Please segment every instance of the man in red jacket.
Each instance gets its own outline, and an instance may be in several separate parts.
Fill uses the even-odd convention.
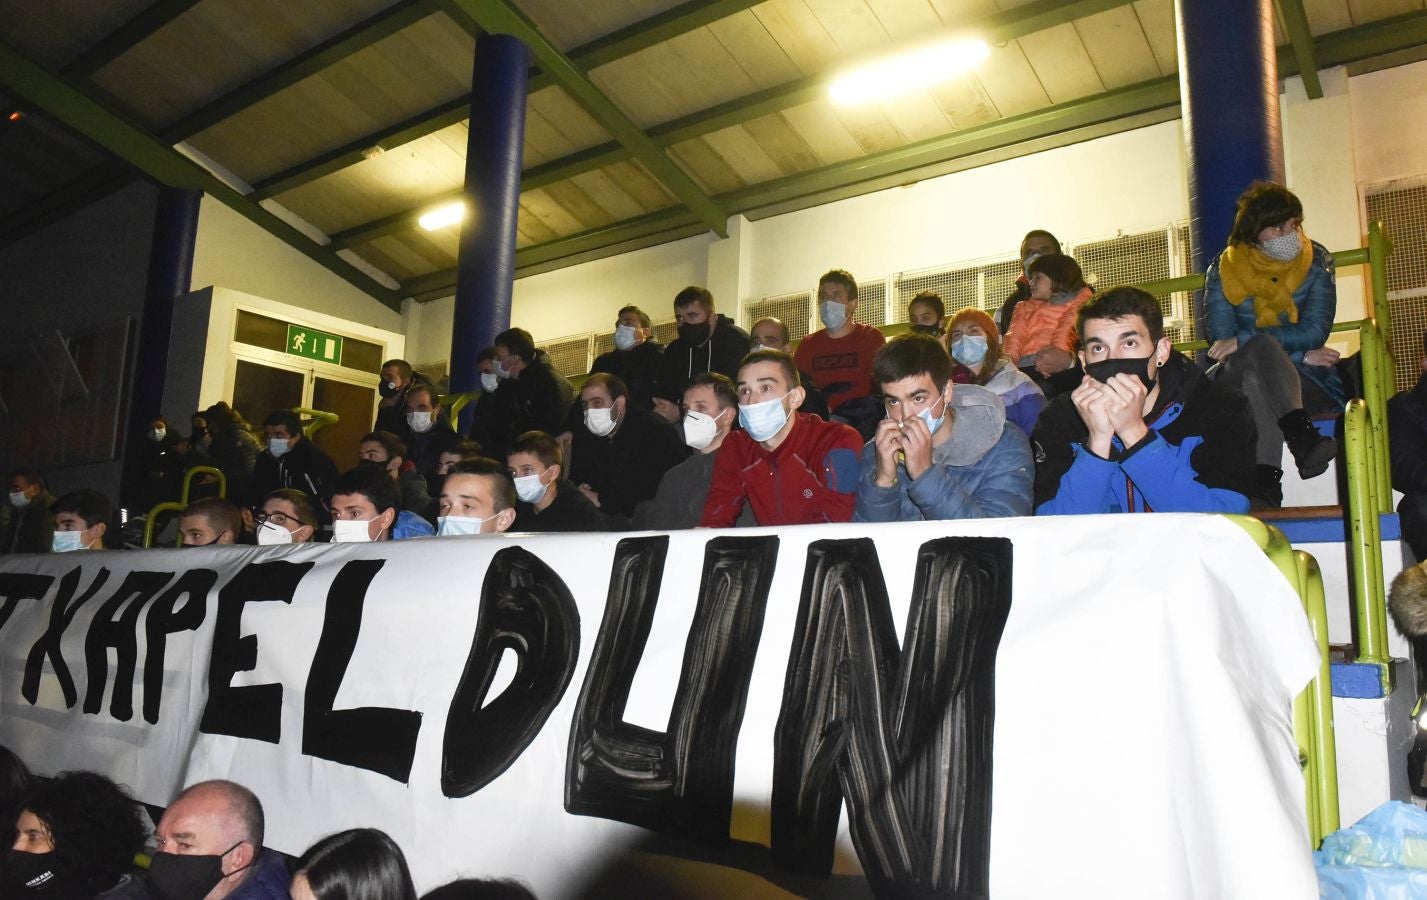
[[[805,397],[793,359],[785,353],[765,349],[745,356],[738,372],[739,419],[743,430],[729,434],[719,451],[700,527],[732,527],[746,503],[750,504],[759,526],[850,521],[858,483],[858,456],[863,442],[854,428],[796,412]]]

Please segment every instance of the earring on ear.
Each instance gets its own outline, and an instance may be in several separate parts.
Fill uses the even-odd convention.
[[[1164,364],[1165,364],[1163,360],[1160,360],[1156,362],[1156,367],[1158,368],[1162,368]]]

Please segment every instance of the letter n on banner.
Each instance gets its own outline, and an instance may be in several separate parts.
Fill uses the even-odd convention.
[[[811,543],[776,735],[771,817],[773,861],[785,868],[823,877],[830,872],[841,802],[846,796],[852,840],[877,897],[983,897],[989,894],[989,845],[995,658],[1011,602],[1011,543],[1004,538],[942,538],[920,547],[903,648],[900,652],[874,542],[865,538]]]
[[[661,537],[621,539],[616,548],[606,609],[572,725],[566,782],[566,808],[570,813],[599,816],[713,844],[726,844],[732,807],[734,757],[777,555],[777,537],[717,538],[706,544],[699,599],[688,637],[667,733],[656,732],[622,722],[629,692],[652,626],[669,538]]]

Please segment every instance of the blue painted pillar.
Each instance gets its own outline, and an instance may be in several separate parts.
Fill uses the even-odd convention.
[[[1225,248],[1234,217],[1236,199],[1250,183],[1259,178],[1284,183],[1283,152],[1272,0],[1175,0],[1179,65],[1189,193],[1191,249],[1194,271],[1202,271]]]
[[[516,231],[522,168],[524,129],[530,55],[524,44],[510,35],[483,35],[476,46],[469,127],[465,189],[469,210],[461,232],[450,360],[450,388],[453,393],[474,390],[480,382],[475,358],[482,349],[492,344],[495,335],[509,327],[515,265]],[[471,411],[462,416],[462,430],[468,427]]]
[[[152,239],[143,312],[138,335],[134,381],[130,402],[129,436],[143,433],[153,419],[162,414],[174,305],[177,298],[189,292],[201,196],[200,191],[160,186]],[[188,421],[173,423],[186,430]]]

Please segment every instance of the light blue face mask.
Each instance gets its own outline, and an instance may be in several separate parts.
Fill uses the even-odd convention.
[[[846,322],[846,305],[837,301],[824,300],[820,302],[820,316],[826,328],[831,331],[839,330]]]
[[[742,426],[752,439],[760,443],[770,439],[778,433],[787,421],[791,414],[783,409],[782,401],[788,394],[781,397],[748,405],[739,404],[739,419]]]
[[[487,518],[477,517],[441,516],[438,520],[437,536],[456,536],[477,535],[482,533],[482,527]]]
[[[58,553],[87,549],[82,540],[83,531],[54,531],[52,542],[52,551]]]
[[[931,412],[937,403],[934,403],[919,412],[918,415],[928,427],[930,433],[935,434],[945,421],[945,414],[946,410],[945,403],[943,399],[943,414],[939,417],[933,418]]]
[[[975,335],[964,335],[953,340],[951,351],[953,358],[958,362],[967,366],[977,365],[984,360],[988,349],[988,340],[985,336]]]
[[[289,439],[270,438],[268,442],[268,448],[271,455],[275,458],[282,457],[289,449]]]

